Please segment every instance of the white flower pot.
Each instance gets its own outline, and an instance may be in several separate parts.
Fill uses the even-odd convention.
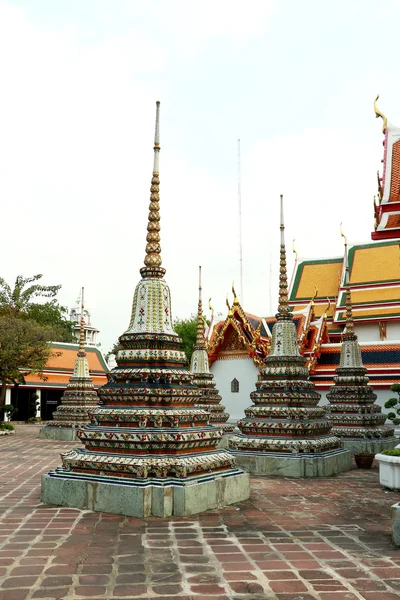
[[[380,484],[385,487],[392,489],[400,489],[400,456],[390,456],[382,454],[376,454],[375,457],[379,464],[379,472]]]

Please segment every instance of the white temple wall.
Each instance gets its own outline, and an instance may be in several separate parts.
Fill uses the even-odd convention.
[[[357,336],[358,336],[359,342],[380,342],[380,336],[378,323],[360,324],[356,323],[354,328]]]
[[[229,422],[235,422],[245,416],[244,410],[252,405],[250,397],[250,393],[256,389],[255,385],[258,378],[259,372],[252,359],[242,358],[244,359],[220,360],[216,360],[212,365],[210,369],[215,378],[217,388],[222,398],[222,404],[226,406],[226,410],[230,415]],[[231,381],[236,378],[239,383],[239,392],[235,393],[231,393]]]
[[[400,322],[396,320],[397,321],[393,321],[387,322],[386,329],[386,339],[389,340],[396,340],[396,341],[400,340]]]

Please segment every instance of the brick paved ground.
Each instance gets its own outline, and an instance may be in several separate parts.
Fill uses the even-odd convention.
[[[73,600],[92,598],[101,599],[157,598],[187,600],[267,599],[282,600],[394,600],[400,598],[400,552],[390,543],[390,505],[399,500],[399,494],[382,490],[378,482],[378,470],[352,472],[336,478],[317,480],[252,479],[252,499],[240,505],[190,518],[163,520],[153,518],[145,520],[40,505],[40,475],[60,463],[59,452],[77,444],[37,439],[39,427],[20,425],[15,436],[0,437],[0,600],[62,599]]]

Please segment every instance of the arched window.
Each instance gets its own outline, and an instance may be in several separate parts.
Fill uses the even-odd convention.
[[[239,391],[239,381],[235,378],[234,378],[231,383],[231,392],[234,393],[238,393]]]

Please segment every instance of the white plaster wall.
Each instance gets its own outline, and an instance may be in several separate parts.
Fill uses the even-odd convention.
[[[396,321],[390,321],[388,322],[387,323],[386,332],[387,340],[396,340],[396,341],[400,340],[400,322]]]
[[[214,374],[216,385],[222,397],[222,404],[226,406],[226,410],[230,415],[229,421],[234,422],[245,416],[244,409],[252,405],[250,397],[250,393],[256,389],[255,384],[258,378],[259,372],[252,359],[223,360],[216,360],[211,366],[210,371]],[[239,382],[239,393],[231,393],[231,382],[235,377]]]
[[[371,323],[369,324],[355,324],[354,328],[360,342],[380,342],[380,337],[378,323]]]

